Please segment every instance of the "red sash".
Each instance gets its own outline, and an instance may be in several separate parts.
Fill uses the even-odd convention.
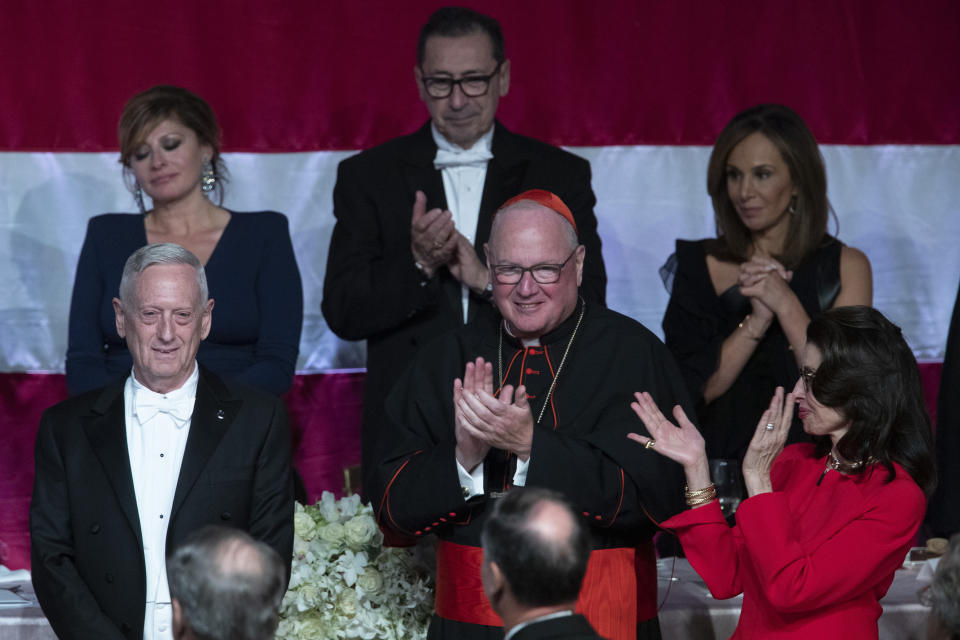
[[[635,640],[637,620],[646,620],[656,616],[656,566],[652,545],[648,544],[638,550],[627,548],[594,550],[591,555],[575,611],[585,616],[600,635],[611,640]],[[437,549],[436,613],[442,618],[468,623],[500,627],[503,623],[490,606],[484,594],[481,579],[482,549],[440,540]],[[653,566],[652,577],[648,569]],[[638,593],[638,576],[641,581]]]

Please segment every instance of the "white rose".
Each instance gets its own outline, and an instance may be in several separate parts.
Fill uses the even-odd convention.
[[[295,535],[306,541],[310,541],[316,534],[316,525],[312,517],[304,511],[297,511],[294,516],[294,529]]]
[[[379,532],[376,523],[372,517],[365,515],[358,515],[348,520],[344,526],[345,530],[346,543],[350,547],[358,550],[373,542],[375,537]],[[379,547],[379,540],[375,545]]]
[[[337,598],[336,606],[338,613],[348,617],[352,617],[356,615],[359,603],[356,591],[351,588],[345,588],[340,593]]]
[[[297,610],[302,611],[312,609],[318,604],[320,597],[320,593],[316,586],[309,584],[302,584],[298,590],[296,595],[297,599]]]
[[[327,638],[332,636],[328,631],[328,624],[321,615],[314,612],[300,615],[298,622],[297,627],[297,634],[299,638],[309,639],[320,638]]]
[[[374,568],[369,566],[364,569],[363,573],[358,576],[356,586],[366,594],[374,595],[380,592],[383,587],[383,576]]]
[[[331,545],[338,546],[343,543],[345,536],[345,527],[336,521],[325,526],[320,527],[318,533],[320,538]]]

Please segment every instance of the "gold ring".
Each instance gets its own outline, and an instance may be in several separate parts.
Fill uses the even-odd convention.
[[[654,448],[656,444],[655,440],[651,439],[644,444],[645,449],[649,449]]]

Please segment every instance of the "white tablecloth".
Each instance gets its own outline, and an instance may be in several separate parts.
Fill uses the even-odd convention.
[[[659,616],[664,640],[726,640],[734,632],[740,612],[741,597],[719,602],[708,595],[706,587],[685,559],[663,559],[658,562],[659,576],[658,580],[660,609]],[[887,596],[881,601],[884,611],[879,623],[881,640],[924,640],[926,620],[929,610],[919,603],[916,592],[925,583],[917,581],[918,571],[900,570],[897,574]],[[57,640],[38,605],[29,581],[16,585],[15,593],[33,603],[27,608],[0,608],[0,640]]]
[[[726,640],[734,632],[739,617],[742,597],[719,601],[712,598],[703,582],[685,559],[669,559],[658,560],[659,617],[664,640]],[[919,603],[916,592],[926,583],[917,581],[918,571],[899,570],[886,596],[881,602],[883,613],[879,622],[880,640],[924,640],[926,622],[930,610]]]

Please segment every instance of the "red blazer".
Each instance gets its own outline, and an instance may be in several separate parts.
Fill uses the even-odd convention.
[[[879,600],[885,595],[913,540],[925,511],[926,500],[920,488],[900,465],[895,465],[896,476],[889,484],[886,470],[877,464],[860,476],[846,476],[831,469],[817,485],[825,468],[825,458],[815,458],[812,444],[787,446],[774,465],[771,476],[774,491],[752,497],[741,504],[736,514],[737,526],[731,529],[725,522],[717,502],[679,514],[662,524],[676,532],[690,561],[716,598],[725,599],[744,593],[740,622],[733,638],[843,638],[847,640],[878,639],[877,621],[882,611]]]

